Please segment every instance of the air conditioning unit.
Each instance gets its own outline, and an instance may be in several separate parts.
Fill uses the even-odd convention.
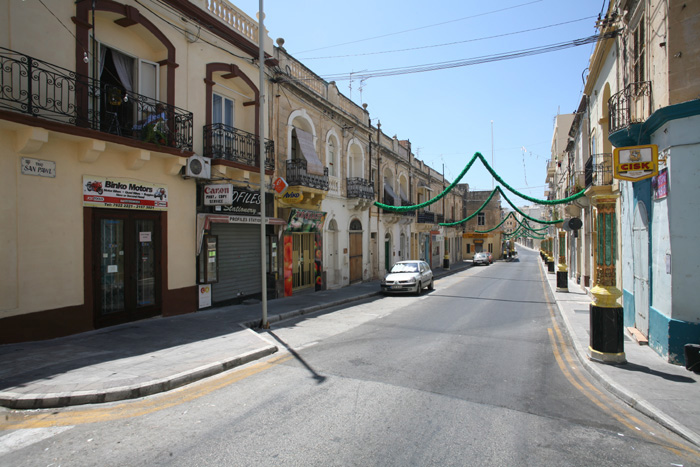
[[[211,179],[211,163],[210,159],[197,155],[193,155],[188,158],[185,168],[185,174],[187,177],[207,179]]]

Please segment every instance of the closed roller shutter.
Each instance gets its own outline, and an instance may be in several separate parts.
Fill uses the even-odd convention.
[[[212,299],[215,303],[238,297],[242,294],[246,296],[261,293],[260,225],[251,224],[214,224],[212,226],[212,234],[218,236],[219,282],[212,285]]]

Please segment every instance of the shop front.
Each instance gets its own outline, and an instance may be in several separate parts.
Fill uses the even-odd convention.
[[[200,286],[200,308],[231,303],[238,303],[251,298],[261,299],[264,289],[268,298],[276,298],[276,283],[278,276],[276,226],[286,225],[286,221],[265,215],[266,260],[265,260],[266,282],[263,287],[262,271],[263,265],[261,253],[261,197],[259,192],[228,184],[200,185],[201,202],[200,211],[197,215],[197,226],[198,282]],[[273,214],[273,196],[268,194],[266,198],[266,213]],[[202,293],[207,293],[207,300],[202,300]]]
[[[94,322],[97,328],[145,318],[161,314],[163,282],[162,260],[166,250],[163,233],[168,204],[168,186],[121,178],[89,176],[83,177],[83,203],[89,223],[87,239],[92,272],[92,287]]]
[[[326,215],[326,212],[295,208],[291,208],[286,226],[283,234],[284,252],[284,296],[290,296],[297,292],[307,289],[323,290],[322,274],[323,268],[322,260],[323,256],[322,233]]]

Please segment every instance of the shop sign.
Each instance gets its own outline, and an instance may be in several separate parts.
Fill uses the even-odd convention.
[[[299,191],[293,190],[287,190],[285,194],[282,196],[282,200],[287,203],[292,204],[296,204],[301,202],[304,198],[303,193]]]
[[[462,236],[464,238],[477,238],[481,239],[488,238],[488,234],[482,233],[469,232],[467,233],[463,233]]]
[[[326,212],[313,211],[294,208],[291,210],[286,232],[321,232],[325,220]]]
[[[232,184],[213,184],[211,185],[204,185],[203,190],[204,205],[232,205],[234,188]]]
[[[658,175],[652,178],[652,186],[654,193],[654,198],[655,200],[666,198],[668,194],[668,177],[667,168],[660,170]]]
[[[658,149],[657,145],[645,145],[643,146],[634,146],[619,148],[615,149],[613,154],[613,176],[617,179],[632,181],[637,181],[653,177],[658,174]]]
[[[211,284],[201,284],[197,287],[199,287],[199,309],[210,307],[212,306],[211,297]]]
[[[281,177],[279,177],[273,182],[272,186],[276,193],[280,195],[283,195],[289,186],[285,179]]]
[[[30,175],[54,178],[56,177],[56,164],[54,161],[42,160],[24,157],[21,157],[21,173],[24,175]]]
[[[232,187],[232,191],[231,202],[221,208],[221,212],[230,212],[242,215],[255,216],[261,216],[260,196],[260,192],[247,190],[240,188]]]
[[[82,187],[83,193],[83,207],[95,207],[137,210],[153,210],[166,211],[168,206],[168,194],[166,185],[154,184],[133,180],[109,177],[101,177],[84,175]]]

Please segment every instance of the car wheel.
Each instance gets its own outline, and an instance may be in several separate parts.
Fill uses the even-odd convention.
[[[434,290],[434,281],[432,278],[428,286],[428,288],[430,291]]]
[[[422,289],[422,283],[420,282],[418,282],[416,290],[416,295],[421,295]]]

